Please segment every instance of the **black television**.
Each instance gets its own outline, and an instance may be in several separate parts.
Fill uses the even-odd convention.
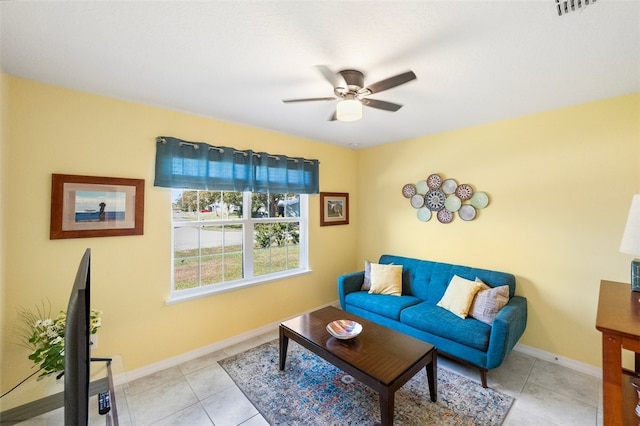
[[[87,425],[89,414],[90,351],[90,272],[91,250],[87,248],[80,262],[68,303],[64,339],[64,409],[65,425]]]

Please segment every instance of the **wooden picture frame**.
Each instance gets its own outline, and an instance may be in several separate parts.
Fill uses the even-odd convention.
[[[51,210],[50,229],[50,239],[57,239],[137,235],[143,235],[144,213],[144,179],[136,179],[86,176],[75,175],[52,174]]]
[[[320,226],[340,225],[349,224],[349,193],[325,192],[320,192]]]

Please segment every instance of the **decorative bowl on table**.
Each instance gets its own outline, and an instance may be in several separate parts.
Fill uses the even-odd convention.
[[[363,328],[361,324],[355,321],[349,320],[337,320],[333,321],[326,326],[327,331],[334,337],[338,339],[345,340],[351,339],[356,337],[361,333]]]

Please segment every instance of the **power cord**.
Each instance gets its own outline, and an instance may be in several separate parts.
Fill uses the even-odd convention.
[[[36,374],[43,370],[41,369],[43,368],[38,369],[38,370],[31,374],[27,377],[17,384],[12,388],[6,392],[1,395],[0,394],[0,398],[1,398],[7,395],[13,391],[25,382]]]

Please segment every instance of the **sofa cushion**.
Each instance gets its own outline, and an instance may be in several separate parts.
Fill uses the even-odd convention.
[[[469,316],[490,325],[492,324],[497,314],[509,301],[509,286],[503,286],[492,288],[483,283],[482,282],[483,288],[476,294],[469,310]],[[483,282],[478,279],[475,281]]]
[[[454,274],[443,296],[437,305],[448,310],[463,319],[466,318],[475,295],[485,284],[481,282],[473,281],[462,278]]]
[[[399,320],[401,311],[406,308],[422,302],[421,300],[415,297],[406,295],[397,296],[374,294],[370,294],[365,291],[358,291],[347,294],[345,298],[345,303],[392,319]]]
[[[457,342],[464,345],[484,352],[488,349],[491,326],[480,321],[470,318],[463,319],[447,310],[429,302],[423,302],[405,309],[401,312],[400,319],[402,323],[425,332]]]
[[[370,265],[371,267],[371,285],[369,291],[372,294],[384,294],[398,296],[402,295],[402,265],[395,265],[391,264],[387,265],[374,263]]]

